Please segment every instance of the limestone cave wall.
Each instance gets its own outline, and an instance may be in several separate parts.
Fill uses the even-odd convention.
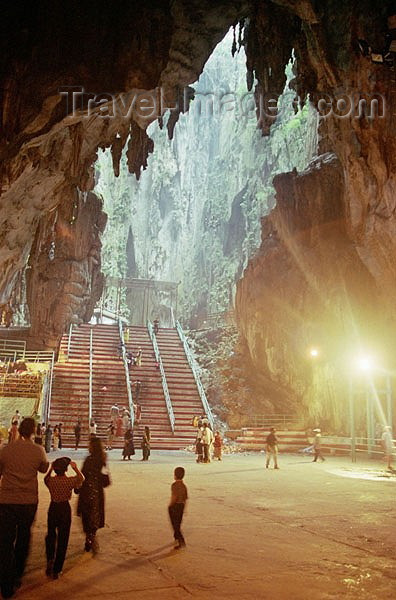
[[[393,367],[393,341],[396,329],[395,312],[395,203],[396,199],[395,150],[395,66],[374,63],[357,49],[357,40],[362,39],[378,50],[383,48],[390,6],[387,2],[295,3],[300,5],[301,35],[295,42],[299,76],[296,82],[301,97],[308,91],[315,103],[321,95],[329,101],[343,97],[346,104],[337,108],[333,100],[333,114],[320,117],[321,155],[302,173],[292,172],[275,177],[277,205],[272,214],[262,220],[262,241],[260,251],[248,266],[238,287],[237,298],[238,321],[250,365],[262,382],[263,396],[271,399],[275,408],[284,398],[304,409],[309,422],[348,432],[348,380],[352,378],[354,386],[362,385],[362,375],[354,372],[353,358],[360,352],[371,353],[383,369]],[[359,100],[366,94],[379,94],[379,115],[359,108]],[[307,357],[311,345],[319,346],[321,355],[314,362]],[[251,50],[251,63],[255,64],[254,46]],[[288,23],[292,37],[293,21]],[[380,410],[375,417],[380,421]]]
[[[18,2],[6,4],[1,18],[0,79],[1,130],[0,153],[0,259],[2,270],[0,285],[0,306],[9,303],[15,287],[27,265],[35,239],[52,227],[53,211],[73,201],[75,194],[90,192],[94,186],[93,168],[99,148],[111,147],[116,174],[121,151],[128,138],[128,169],[138,175],[153,145],[144,131],[150,122],[132,101],[139,92],[161,88],[167,103],[173,102],[180,88],[195,80],[212,50],[230,26],[251,10],[249,1],[199,2],[149,0],[148,2],[80,3],[49,2],[33,3],[28,7]],[[35,340],[37,330],[49,331],[59,340],[68,319],[60,318],[58,311],[48,310],[41,313],[40,303],[47,290],[47,272],[29,277],[29,308]],[[86,298],[95,275],[96,266],[92,260],[82,285],[87,286],[84,293],[70,295],[68,290],[59,303],[70,306],[66,313],[70,319],[88,318]],[[74,260],[75,246],[70,245],[71,256],[64,255],[58,262],[54,285],[70,277],[70,260]],[[45,244],[36,244],[35,250],[45,252],[41,260],[35,254],[29,267],[35,271],[47,268]],[[96,224],[97,203],[92,202],[93,216],[84,223],[88,226]],[[88,115],[88,103],[94,94],[98,102]],[[85,92],[77,96],[73,111],[71,89]],[[67,250],[61,239],[55,239],[55,246]]]

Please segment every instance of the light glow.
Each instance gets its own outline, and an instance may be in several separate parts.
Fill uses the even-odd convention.
[[[373,359],[369,356],[360,356],[357,360],[357,365],[360,370],[363,371],[367,372],[372,370],[374,365]]]

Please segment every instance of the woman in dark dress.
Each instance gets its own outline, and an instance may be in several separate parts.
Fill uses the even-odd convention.
[[[85,548],[87,552],[91,550],[96,551],[98,547],[96,539],[96,531],[104,526],[105,515],[104,510],[104,503],[103,480],[102,468],[106,465],[106,455],[103,449],[100,439],[96,437],[91,437],[89,444],[89,454],[85,460],[82,469],[85,479],[79,493],[77,513],[82,519],[83,529],[86,535]]]
[[[142,441],[142,452],[143,456],[142,459],[144,461],[148,461],[150,454],[150,443],[151,439],[150,430],[148,426],[145,426]]]
[[[122,456],[124,461],[127,457],[129,461],[131,459],[131,455],[134,455],[135,453],[133,438],[133,433],[131,428],[128,428],[124,436],[124,446]]]

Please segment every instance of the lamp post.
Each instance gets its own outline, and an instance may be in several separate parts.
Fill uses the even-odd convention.
[[[352,382],[352,378],[350,375],[349,380],[349,406],[350,428],[351,450],[351,460],[354,464],[356,461],[356,443],[355,430],[354,407],[354,398]]]
[[[355,419],[355,405],[352,379],[350,376],[349,381],[349,401],[350,423],[351,453],[351,458],[352,462],[356,462],[356,442]],[[365,384],[366,404],[367,437],[367,448],[369,456],[371,456],[372,446],[372,442],[374,435],[372,401],[370,395],[370,387]],[[373,361],[371,357],[362,355],[357,359],[356,364],[358,370],[368,377],[373,368]]]

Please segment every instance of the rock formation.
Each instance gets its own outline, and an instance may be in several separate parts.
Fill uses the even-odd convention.
[[[395,253],[395,177],[394,65],[376,64],[358,51],[357,39],[365,39],[374,48],[383,48],[385,41],[387,3],[321,3],[314,11],[314,3],[293,3],[293,9],[300,4],[301,34],[294,46],[299,67],[296,86],[302,96],[309,92],[321,112],[321,148],[324,154],[302,173],[293,172],[276,177],[277,207],[262,223],[262,244],[257,257],[251,261],[238,287],[237,304],[238,323],[254,370],[263,383],[263,394],[271,397],[275,405],[284,397],[304,406],[312,424],[321,422],[340,431],[346,431],[348,378],[361,379],[353,371],[353,356],[362,351],[374,353],[382,367],[392,365],[391,339],[395,336],[395,267],[392,258]],[[312,343],[321,347],[322,357],[314,364],[307,358],[308,349]],[[378,114],[368,105],[376,93],[379,101]],[[326,107],[317,102],[321,95],[326,101]],[[366,107],[358,104],[365,96],[368,101]],[[289,19],[288,32],[293,38],[292,23]],[[254,47],[250,63],[255,63]],[[282,2],[291,9],[291,2]]]

